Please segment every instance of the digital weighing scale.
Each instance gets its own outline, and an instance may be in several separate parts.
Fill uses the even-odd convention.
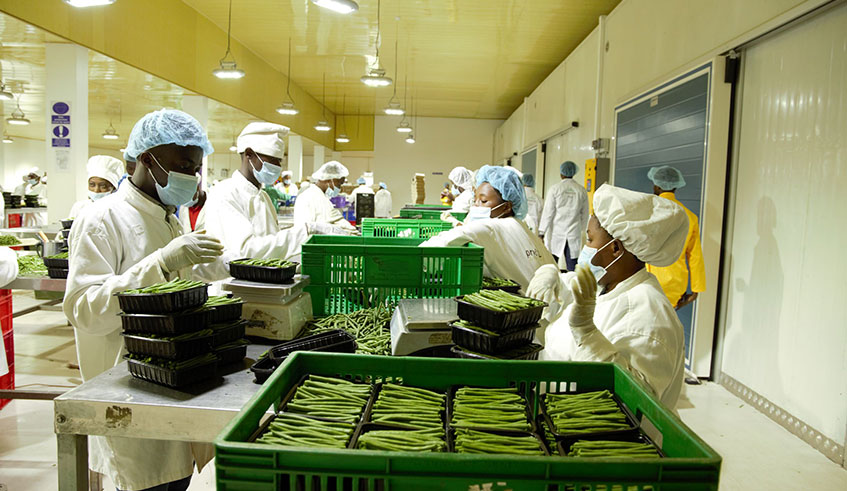
[[[450,348],[453,344],[451,330],[447,323],[457,319],[457,305],[453,298],[435,298],[433,299],[404,299],[399,301],[396,307],[390,324],[391,344],[391,353],[395,356],[410,356],[451,357]]]
[[[246,335],[276,340],[290,340],[296,337],[306,322],[312,319],[312,308],[310,295],[302,290],[309,284],[309,276],[295,275],[291,283],[279,284],[254,282],[237,279],[225,280],[221,286],[222,290],[229,292],[245,301],[241,317],[249,322],[246,329]]]

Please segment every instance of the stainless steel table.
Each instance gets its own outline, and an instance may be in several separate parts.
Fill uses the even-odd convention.
[[[5,217],[6,222],[3,223],[8,223],[8,219],[9,215],[14,214],[25,214],[43,212],[47,212],[47,207],[23,207],[21,208],[5,208]]]
[[[134,378],[130,375],[125,362],[113,368],[54,399],[55,430],[57,437],[59,491],[88,489],[88,456],[87,435],[94,435],[197,442],[211,442],[247,401],[261,387],[253,382],[253,374],[245,367],[223,367],[227,374],[189,388],[185,391],[168,388]],[[259,345],[248,345],[247,357],[255,360],[269,346]]]
[[[55,279],[47,277],[17,277],[17,278],[4,287],[4,289],[34,290],[45,291],[65,291],[66,279]]]

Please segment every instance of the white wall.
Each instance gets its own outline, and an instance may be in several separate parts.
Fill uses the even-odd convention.
[[[406,204],[411,202],[411,180],[416,172],[426,173],[426,203],[438,203],[442,187],[453,167],[461,165],[474,170],[491,163],[495,129],[501,124],[503,120],[489,120],[442,118],[418,118],[415,134],[417,141],[414,145],[405,143],[405,136],[396,132],[398,117],[378,116],[375,119],[373,163],[374,180],[386,182],[391,193],[395,214]]]

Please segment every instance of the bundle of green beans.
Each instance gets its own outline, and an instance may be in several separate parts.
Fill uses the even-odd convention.
[[[203,337],[208,336],[213,334],[212,329],[204,329],[199,331],[187,333],[175,336],[165,336],[154,334],[147,335],[146,337],[168,341],[184,341]]]
[[[480,290],[479,292],[465,295],[462,299],[468,303],[491,310],[499,312],[510,312],[529,308],[544,305],[544,303],[533,299],[516,295],[500,290]]]
[[[177,278],[172,281],[154,284],[143,288],[126,290],[122,293],[129,294],[151,294],[172,293],[186,290],[202,286],[205,286],[203,282],[187,280]]]
[[[576,394],[546,394],[545,399],[545,408],[558,433],[588,433],[628,429],[630,426],[625,415],[608,390]]]
[[[296,263],[291,262],[281,259],[245,259],[233,261],[233,264],[237,264],[247,266],[252,266],[276,268],[287,268],[295,265]]]
[[[616,457],[639,458],[655,458],[660,456],[651,444],[643,442],[635,442],[592,440],[581,440],[574,443],[568,453],[568,457]]]
[[[464,387],[457,390],[453,399],[453,408],[451,426],[458,428],[479,428],[499,430],[509,430],[526,431],[532,429],[527,418],[525,399],[517,393],[517,388],[480,388]]]
[[[393,307],[388,307],[380,304],[373,308],[360,310],[348,314],[342,313],[332,315],[315,320],[301,333],[300,337],[316,334],[336,329],[343,329],[352,335],[356,340],[358,346],[356,354],[391,355],[390,340],[390,331],[384,327],[390,321],[393,311]]]
[[[156,358],[147,356],[147,357],[130,354],[129,357],[145,363],[156,365],[163,368],[174,371],[181,370],[207,364],[218,359],[213,353],[206,353],[206,354],[183,360],[169,360]]]
[[[318,417],[328,418],[353,423],[357,422],[370,396],[372,386],[365,384],[359,384],[340,379],[310,375],[296,391],[294,396],[287,404],[287,411]]]
[[[426,430],[374,430],[363,434],[358,438],[357,449],[392,451],[423,452],[442,452],[446,450],[446,445],[443,439],[443,434],[434,429]]]
[[[540,456],[546,455],[539,442],[534,436],[501,435],[466,429],[457,429],[455,433],[454,447],[457,453],[480,454],[506,454]]]
[[[490,336],[499,336],[502,334],[497,332],[489,330],[473,324],[467,321],[463,320],[453,321],[454,325],[468,329],[480,332],[486,334]]]
[[[209,296],[207,301],[203,306],[208,308],[215,307],[224,305],[240,303],[242,299],[238,297],[218,296]]]
[[[444,437],[444,426],[441,415],[445,407],[446,396],[429,390],[386,382],[382,387],[372,409],[371,416],[371,421],[375,423],[394,424],[421,430],[432,430],[442,438]]]
[[[47,256],[47,259],[69,259],[69,253],[67,252],[63,252],[58,254]]]
[[[280,446],[314,447],[321,448],[334,448],[341,449],[346,448],[356,426],[348,423],[323,421],[292,413],[282,413],[274,418],[260,437],[256,439],[256,443]]]
[[[508,279],[496,277],[483,277],[482,284],[482,288],[489,288],[510,287],[519,286],[516,282]]]
[[[34,276],[47,276],[47,268],[44,264],[43,260],[38,256],[32,255],[20,255],[17,259],[19,270],[19,276],[25,276],[29,277]]]
[[[14,246],[22,244],[17,237],[9,235],[0,235],[0,246]]]

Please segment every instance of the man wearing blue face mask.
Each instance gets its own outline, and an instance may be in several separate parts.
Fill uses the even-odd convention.
[[[196,192],[204,156],[211,154],[213,149],[202,126],[191,116],[181,111],[164,109],[146,115],[136,123],[130,135],[124,156],[138,162],[134,174],[124,181],[117,192],[92,203],[74,223],[70,237],[70,270],[62,309],[74,328],[79,365],[83,380],[87,381],[120,362],[124,354],[117,292],[179,278],[207,281],[216,281],[228,277],[225,261],[237,258],[223,255],[223,246],[214,238],[202,232],[185,234],[174,213],[176,207],[188,203]],[[199,470],[211,457],[211,453],[186,442],[110,437],[90,437],[90,465],[93,470],[108,475],[119,490],[141,490],[161,485],[170,490],[187,489],[196,462]]]
[[[668,407],[675,408],[683,383],[683,330],[676,313],[655,277],[646,270],[645,263],[666,267],[677,260],[683,248],[688,232],[688,219],[682,208],[670,200],[603,184],[596,192],[594,199],[594,214],[589,219],[586,244],[579,255],[577,271],[560,274],[555,266],[542,266],[535,274],[527,290],[529,296],[546,301],[561,310],[542,334],[545,348],[540,359],[586,361],[616,362],[647,383]]]
[[[331,204],[330,198],[338,196],[349,173],[348,169],[342,164],[336,161],[325,162],[312,176],[313,184],[301,191],[294,205],[294,224],[314,222],[331,225],[345,234],[357,234],[357,229],[344,219],[340,211]]]

